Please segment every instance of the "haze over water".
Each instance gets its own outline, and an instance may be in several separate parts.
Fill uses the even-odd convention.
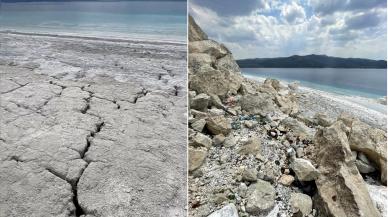
[[[0,9],[0,30],[7,30],[25,32],[57,34],[73,35],[94,37],[111,38],[150,40],[177,41],[182,42],[186,42],[186,1],[118,1],[111,2],[89,1],[85,2],[79,1],[64,2],[36,2],[2,3]]]

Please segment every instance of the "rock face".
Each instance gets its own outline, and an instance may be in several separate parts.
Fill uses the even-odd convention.
[[[45,216],[61,217],[74,216],[159,216],[162,212],[167,216],[185,216],[186,186],[186,156],[187,97],[184,90],[186,69],[186,46],[182,45],[142,43],[129,43],[98,40],[69,39],[58,37],[29,36],[0,33],[0,44],[4,49],[0,49],[0,61],[9,58],[15,62],[14,66],[0,64],[0,216],[36,217]],[[19,67],[26,61],[41,63],[39,67],[34,69]],[[152,70],[144,69],[152,65]],[[117,60],[117,67],[112,60]],[[119,77],[123,80],[114,80]]]
[[[270,96],[265,94],[261,94],[257,95],[246,95],[242,97],[240,101],[241,103],[241,109],[244,110],[250,114],[258,114],[264,116],[269,113],[274,111],[275,108],[272,100]]]
[[[380,216],[370,197],[364,181],[358,171],[353,159],[350,148],[348,139],[346,134],[347,128],[340,120],[330,127],[324,128],[318,131],[315,137],[315,143],[319,149],[317,160],[319,167],[320,176],[315,181],[317,186],[321,202],[318,202],[322,216],[367,216],[374,217]]]
[[[195,22],[191,15],[189,15],[189,32],[188,37],[189,35],[189,40],[190,42],[195,41],[207,40],[207,36],[202,30]]]
[[[212,40],[208,40],[206,36],[191,17],[189,19],[189,33],[194,33],[188,37],[190,37],[189,50],[190,55],[189,60],[189,86],[191,90],[195,90],[199,93],[205,93],[208,95],[215,95],[223,97],[230,91],[237,92],[240,88],[242,81],[242,79],[238,65],[234,60],[229,50],[224,46]]]

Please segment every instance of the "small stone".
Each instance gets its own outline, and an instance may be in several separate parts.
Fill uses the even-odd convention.
[[[207,109],[210,97],[207,95],[203,93],[197,95],[191,100],[190,104],[190,108],[195,109],[201,111],[203,111]]]
[[[222,204],[223,202],[228,200],[228,199],[224,193],[217,193],[219,194],[215,194],[213,198],[213,202],[216,204]]]
[[[304,151],[302,147],[298,147],[296,150],[296,155],[298,158],[302,158],[304,155]]]
[[[278,125],[279,124],[274,121],[271,121],[273,122],[269,122],[271,123],[269,124],[272,128],[276,128]]]
[[[291,175],[282,175],[279,180],[278,182],[285,186],[289,186],[294,182],[295,178]]]
[[[356,165],[360,173],[366,174],[369,173],[376,171],[376,169],[372,166],[362,161],[357,159],[355,162]]]
[[[244,171],[242,173],[242,179],[243,181],[254,182],[257,180],[257,171],[254,169],[244,169]]]
[[[257,154],[256,154],[255,158],[260,161],[263,162],[265,161],[265,158],[259,153]]]
[[[230,147],[235,146],[237,142],[236,138],[232,135],[229,135],[229,136],[225,138],[225,140],[223,144],[225,147]]]
[[[212,139],[205,135],[201,133],[197,133],[193,138],[193,146],[197,146],[209,148],[212,146]]]
[[[195,120],[191,125],[191,127],[195,130],[199,132],[202,132],[204,127],[205,127],[206,123],[206,120],[204,119],[198,119],[200,120]]]
[[[251,129],[255,127],[258,123],[257,121],[250,120],[246,120],[245,122],[244,120],[244,124],[247,128]]]
[[[221,109],[224,107],[221,100],[217,95],[211,94],[210,97],[210,105],[215,107]]]
[[[317,169],[312,165],[310,161],[300,158],[295,158],[297,159],[293,159],[290,166],[292,166],[291,167],[295,173],[299,181],[312,181],[316,179],[318,177],[319,173]]]
[[[352,158],[351,158],[354,162],[357,158],[357,151],[352,151],[351,154],[352,154]]]
[[[221,109],[213,108],[211,109],[209,109],[208,112],[211,116],[223,116],[225,115],[225,111]]]
[[[216,117],[211,117],[207,119],[207,123],[206,126],[209,131],[214,135],[222,134],[224,135],[228,135],[232,128],[230,123],[225,117],[221,116],[214,116]]]
[[[221,209],[214,212],[209,215],[208,217],[239,217],[238,212],[235,205],[231,203],[225,206]]]
[[[234,116],[237,116],[238,114],[238,110],[230,108],[227,109],[228,113],[229,113]]]
[[[199,168],[204,162],[206,158],[207,154],[208,153],[204,150],[202,149],[197,149],[189,148],[189,171],[191,172]]]
[[[221,164],[228,162],[230,158],[231,157],[227,154],[222,154],[220,157],[220,163],[223,163]]]
[[[217,145],[221,145],[225,140],[225,136],[223,134],[219,134],[213,137],[213,144],[217,146]]]
[[[246,197],[247,192],[248,188],[246,184],[243,182],[241,183],[240,184],[240,185],[238,189],[238,192],[241,197]]]
[[[368,158],[364,153],[360,152],[359,152],[357,156],[358,160],[359,159],[363,162],[367,164],[370,164],[370,160],[369,162]]]
[[[245,144],[238,149],[238,153],[243,155],[247,155],[251,154],[256,155],[260,150],[261,142],[259,138],[258,137],[254,137],[250,139],[245,143]]]
[[[299,193],[292,193],[290,198],[291,210],[293,213],[297,213],[300,212],[301,214],[301,216],[305,216],[309,215],[312,211],[312,201],[311,197],[305,194]]]

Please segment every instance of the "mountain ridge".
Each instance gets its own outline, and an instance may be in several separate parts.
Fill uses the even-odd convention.
[[[348,58],[336,57],[324,55],[311,54],[309,55],[294,55],[287,57],[265,58],[255,58],[243,59],[237,60],[238,65],[242,68],[375,68],[382,69],[387,68],[387,60],[376,60],[361,58]]]

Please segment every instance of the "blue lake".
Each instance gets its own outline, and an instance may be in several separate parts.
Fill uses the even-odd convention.
[[[378,98],[386,95],[387,89],[387,69],[349,69],[327,68],[321,68],[317,69],[311,68],[242,68],[241,71],[245,76],[256,77],[269,77],[290,82],[295,81],[299,81],[301,85],[321,90],[339,94],[359,96],[374,98]]]
[[[128,39],[149,40],[156,40],[186,42],[187,22],[187,10],[186,1],[113,1],[109,2],[93,1],[72,1],[70,2],[62,1],[56,2],[40,2],[0,3],[0,30],[7,30],[24,32],[60,34],[95,37]]]

